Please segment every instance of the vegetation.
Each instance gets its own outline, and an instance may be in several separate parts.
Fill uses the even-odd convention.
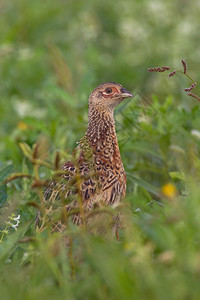
[[[200,76],[198,69],[200,64],[199,49],[199,1],[195,0],[183,4],[182,0],[168,1],[145,0],[103,1],[59,1],[2,0],[0,4],[1,11],[0,76],[1,81],[0,120],[1,124],[0,163],[0,299],[9,299],[124,299],[199,299],[200,289],[199,281],[200,273],[200,188],[199,184],[200,168],[200,105],[198,101]],[[78,139],[84,134],[87,124],[87,98],[93,88],[104,81],[117,81],[133,92],[135,96],[118,107],[115,115],[118,138],[122,157],[127,175],[127,195],[123,204],[118,208],[124,214],[124,227],[120,232],[120,241],[112,237],[89,233],[81,227],[69,226],[68,232],[73,243],[67,250],[62,244],[58,235],[53,235],[47,230],[41,234],[35,233],[35,217],[40,206],[44,182],[57,172],[58,164],[69,159]],[[148,73],[146,69],[168,64],[177,70],[176,75],[172,78],[168,76],[174,69],[161,73]],[[198,97],[189,97],[186,89],[195,82],[177,71],[184,71],[181,61],[182,57],[188,62],[187,74],[196,80],[191,93]]]

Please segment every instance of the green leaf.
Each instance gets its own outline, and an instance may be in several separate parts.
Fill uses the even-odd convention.
[[[33,154],[33,152],[31,148],[28,144],[24,143],[19,143],[19,145],[21,149],[23,152],[23,154],[29,158],[31,158]]]
[[[6,201],[8,196],[7,193],[7,189],[6,185],[0,185],[0,208],[3,206]]]
[[[185,174],[181,172],[170,172],[169,174],[172,179],[179,179],[185,181],[186,181]]]
[[[137,151],[137,152],[146,154],[151,155],[160,159],[162,159],[161,155],[158,153],[157,149],[153,148],[149,143],[142,141],[138,141],[140,142],[135,142],[131,144],[132,150],[133,151]]]
[[[13,165],[11,164],[9,165],[8,165],[0,169],[0,182],[3,182],[5,178],[7,178],[10,173],[12,173],[13,169]]]
[[[133,182],[139,184],[137,185],[143,188],[149,192],[153,194],[158,197],[160,197],[159,193],[158,188],[145,181],[140,178],[136,177],[136,176],[126,172],[127,176],[128,174],[129,180],[130,178]]]

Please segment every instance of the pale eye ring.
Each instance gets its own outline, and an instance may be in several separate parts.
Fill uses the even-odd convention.
[[[110,88],[108,88],[104,91],[108,94],[110,94],[114,91]]]

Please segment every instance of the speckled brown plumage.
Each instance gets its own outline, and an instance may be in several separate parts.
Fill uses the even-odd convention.
[[[75,161],[66,163],[62,166],[62,170],[67,172],[62,175],[62,180],[57,182],[51,182],[44,194],[45,203],[49,203],[48,208],[48,215],[54,209],[59,199],[71,199],[65,206],[67,212],[80,206],[80,201],[77,200],[78,196],[81,200],[81,205],[84,210],[91,211],[94,206],[100,206],[109,205],[116,207],[126,194],[126,176],[120,154],[115,128],[115,124],[113,114],[114,108],[126,98],[133,96],[130,92],[117,83],[109,82],[101,85],[94,89],[89,98],[89,115],[88,128],[83,138],[78,141],[78,145],[75,151]],[[52,231],[62,231],[66,227],[60,220],[52,225]],[[72,221],[77,224],[82,224],[80,212],[72,215]],[[41,216],[38,214],[37,224]]]

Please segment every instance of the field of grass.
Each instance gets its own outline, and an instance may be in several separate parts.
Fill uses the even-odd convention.
[[[187,95],[184,89],[192,84],[191,80],[179,72],[174,77],[168,78],[169,71],[162,73],[148,73],[147,68],[170,65],[173,69],[184,71],[180,59],[185,59],[188,65],[187,73],[198,83],[192,93],[199,95],[200,41],[199,37],[200,27],[199,19],[200,5],[198,0],[188,2],[180,0],[157,1],[153,0],[95,1],[49,0],[45,1],[15,0],[9,1],[1,0],[0,6],[0,180],[0,299],[28,300],[39,299],[111,299],[115,300],[146,299],[180,300],[187,299],[200,299],[200,147],[200,103]],[[61,161],[70,159],[77,140],[83,136],[87,127],[88,96],[96,86],[107,81],[117,81],[134,93],[134,98],[124,102],[115,111],[117,134],[122,158],[127,175],[127,194],[123,204],[118,209],[123,213],[124,227],[120,231],[120,241],[108,235],[92,234],[80,227],[69,226],[68,233],[72,242],[68,249],[63,247],[58,235],[53,235],[47,230],[41,234],[35,232],[35,220],[43,189],[39,184],[52,176],[58,152]]]

